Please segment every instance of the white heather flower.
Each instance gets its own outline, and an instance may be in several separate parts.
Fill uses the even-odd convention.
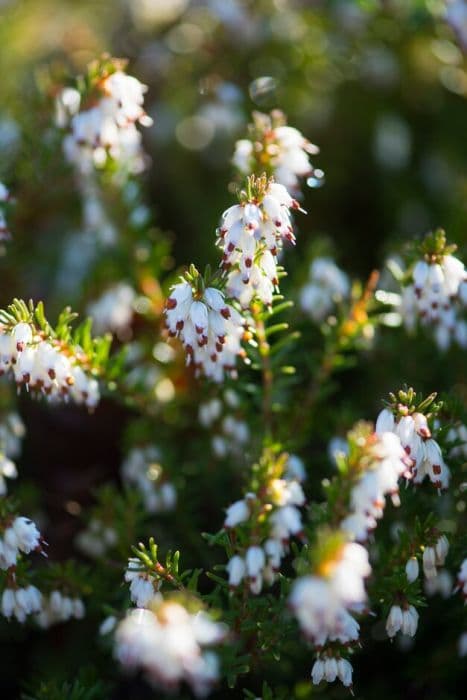
[[[305,481],[306,477],[306,473],[305,466],[302,460],[296,455],[290,454],[288,457],[287,462],[285,468],[284,477],[287,479],[295,479],[300,482]]]
[[[460,657],[464,657],[467,656],[467,632],[465,632],[459,637],[458,644],[458,653]]]
[[[234,307],[226,302],[223,293],[214,288],[206,288],[199,299],[195,298],[191,284],[184,280],[173,286],[166,305],[166,322],[170,335],[179,337],[185,347],[187,355],[187,364],[193,364],[197,372],[202,372],[208,377],[217,382],[223,381],[225,372],[234,373],[237,356],[243,354],[241,343],[243,335],[243,318]]]
[[[246,573],[246,567],[244,559],[237,555],[234,555],[229,561],[227,565],[227,571],[229,575],[229,585],[232,587],[237,587],[241,582],[244,578]]]
[[[131,324],[134,312],[133,304],[136,298],[136,293],[132,287],[122,282],[110,288],[97,300],[89,304],[87,308],[87,313],[93,320],[93,325],[94,331],[98,334],[102,334],[109,331],[123,337],[127,332]]]
[[[17,546],[19,550],[27,554],[36,549],[40,546],[41,536],[34,522],[27,518],[20,516],[13,521],[11,530],[13,530],[17,539]]]
[[[435,549],[436,563],[437,566],[443,566],[447,555],[449,550],[449,541],[445,535],[441,535],[438,539],[435,545]]]
[[[417,611],[414,606],[410,605],[406,610],[405,608],[402,614],[401,632],[406,635],[414,637],[417,629],[419,616]]]
[[[9,199],[9,191],[1,181],[0,184],[0,242],[9,240],[11,236],[5,216],[5,206]]]
[[[346,659],[340,658],[337,662],[337,666],[338,678],[342,683],[346,687],[352,687],[352,681],[353,669],[351,663]]]
[[[6,479],[17,478],[17,470],[16,465],[12,458],[15,458],[19,455],[21,447],[21,441],[25,433],[25,428],[18,414],[14,413],[8,413],[0,424],[0,496],[4,496],[7,492]]]
[[[424,548],[423,555],[423,568],[424,574],[427,579],[434,578],[436,575],[436,553],[434,547],[428,546]]]
[[[337,460],[340,456],[344,456],[348,454],[348,444],[346,440],[338,436],[333,436],[330,440],[328,444],[327,451],[328,456],[333,464],[337,464]]]
[[[383,409],[379,414],[377,418],[375,428],[375,432],[379,435],[386,432],[393,432],[395,427],[395,422],[393,413],[388,409]]]
[[[450,449],[449,456],[454,457],[462,457],[467,460],[467,426],[461,423],[460,423],[448,430],[447,439],[448,442],[460,443]]]
[[[444,598],[449,598],[452,593],[453,581],[451,574],[445,569],[438,570],[435,577],[425,579],[424,588],[427,595],[431,596],[438,594]]]
[[[245,521],[250,517],[250,508],[247,499],[243,499],[233,503],[227,508],[226,513],[226,517],[224,523],[224,528],[232,528]]]
[[[338,672],[337,661],[333,656],[329,656],[325,658],[324,667],[324,677],[327,682],[333,682],[336,680]]]
[[[118,539],[117,532],[111,527],[107,526],[100,520],[96,518],[92,518],[89,523],[86,529],[78,533],[75,541],[78,548],[86,555],[93,558],[98,558],[102,556],[117,543]]]
[[[331,313],[337,303],[341,302],[348,297],[350,289],[350,284],[347,275],[341,270],[337,266],[332,259],[323,257],[315,259],[310,266],[308,283],[302,288],[300,295],[300,304],[302,309],[316,322],[321,322]]]
[[[410,584],[417,579],[419,574],[419,566],[418,561],[416,557],[411,557],[407,562],[405,568],[407,579]]]
[[[113,615],[105,618],[99,627],[99,635],[104,636],[109,634],[115,629],[117,622],[117,618]]]
[[[203,612],[191,614],[177,602],[154,602],[155,611],[141,609],[130,612],[117,628],[115,638],[115,655],[122,665],[130,669],[142,669],[151,684],[166,690],[174,690],[183,681],[188,682],[196,696],[205,696],[218,678],[218,668],[217,657],[214,653],[205,650],[205,646],[221,642],[225,635],[224,626],[214,622]]]
[[[253,581],[259,577],[260,573],[264,567],[266,562],[265,554],[263,548],[258,546],[250,546],[247,550],[245,560],[247,573],[249,578]]]
[[[299,188],[299,179],[313,174],[313,168],[308,157],[319,152],[318,147],[311,143],[295,128],[285,125],[283,115],[276,120],[274,112],[270,118],[267,114],[255,113],[253,131],[251,139],[242,139],[236,142],[232,161],[235,167],[244,175],[248,175],[258,170],[256,155],[261,157],[260,163],[264,163],[266,157],[270,169],[276,181],[291,191],[297,192]]]
[[[200,424],[204,427],[207,428],[211,427],[220,417],[222,413],[222,402],[219,398],[214,398],[209,401],[200,405],[198,415]]]
[[[291,536],[296,536],[301,534],[303,530],[302,517],[300,511],[294,506],[288,505],[279,508],[275,510],[270,519],[272,536],[282,542],[287,543]]]
[[[131,599],[137,606],[142,608],[147,607],[148,603],[154,598],[158,585],[154,578],[144,570],[141,570],[141,563],[139,559],[135,558],[129,558],[128,562],[128,566],[124,576],[125,581],[130,583],[130,593]]]
[[[400,606],[396,605],[393,605],[390,610],[386,623],[386,631],[389,637],[392,638],[401,630],[403,621],[403,612]]]
[[[160,463],[161,459],[161,453],[154,445],[143,448],[134,448],[128,453],[121,466],[121,474],[124,482],[137,488],[141,495],[146,509],[150,513],[168,512],[176,506],[177,494],[173,485],[164,479],[163,469]]]
[[[463,0],[447,0],[445,11],[446,20],[451,26],[458,38],[460,44],[464,50],[467,48],[467,8]]]
[[[457,577],[458,588],[461,589],[464,599],[467,599],[467,557],[462,563],[459,571]]]
[[[319,685],[324,678],[325,674],[325,661],[321,658],[316,659],[312,668],[311,675],[313,684]]]
[[[258,191],[258,195],[244,200],[223,212],[221,223],[218,229],[218,245],[223,251],[222,268],[230,272],[227,284],[227,293],[239,301],[242,307],[246,308],[255,296],[267,305],[271,303],[273,294],[278,285],[277,257],[285,241],[295,242],[290,212],[292,208],[299,208],[298,204],[282,185],[270,181]]]

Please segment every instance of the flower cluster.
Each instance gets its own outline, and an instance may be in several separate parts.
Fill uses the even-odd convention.
[[[115,635],[115,656],[122,665],[130,670],[142,670],[147,679],[152,685],[167,691],[176,691],[180,683],[185,682],[190,686],[196,696],[201,697],[206,696],[219,677],[219,666],[217,654],[205,648],[223,641],[225,634],[224,626],[214,622],[203,610],[192,614],[179,602],[158,598],[153,598],[149,609],[132,610],[118,626]]]
[[[454,340],[463,348],[467,347],[467,322],[459,316],[467,304],[467,275],[463,262],[451,254],[456,246],[446,246],[446,239],[443,231],[438,231],[433,234],[428,234],[423,250],[426,251],[423,258],[416,263],[411,271],[407,285],[403,290],[400,309],[407,330],[414,330],[418,319],[424,325],[434,328],[435,339],[439,348],[445,351]]]
[[[21,441],[25,433],[25,427],[17,413],[8,413],[0,424],[0,496],[5,496],[7,489],[5,478],[16,478],[17,474],[17,469],[13,459],[17,457],[20,451]]]
[[[40,550],[42,542],[41,535],[34,522],[23,516],[16,516],[4,530],[0,538],[0,569],[6,570],[16,566],[18,556],[20,552],[28,554],[34,550]]]
[[[6,203],[9,201],[10,196],[8,190],[2,182],[0,182],[0,242],[7,241],[9,240],[11,236],[6,219],[5,214]]]
[[[290,196],[285,187],[263,176],[259,178],[252,176],[248,178],[247,189],[239,192],[239,204],[233,205],[223,213],[220,226],[217,231],[218,243],[223,252],[221,267],[229,273],[227,284],[227,292],[233,298],[237,299],[245,309],[254,297],[266,304],[271,304],[274,291],[279,285],[279,275],[277,261],[285,240],[293,244],[295,240],[291,216],[291,209],[300,209],[298,202]]]
[[[166,303],[166,323],[170,336],[179,338],[183,343],[187,356],[187,363],[192,364],[197,372],[201,372],[214,381],[221,382],[225,373],[234,374],[237,357],[244,354],[241,344],[244,332],[244,322],[242,317],[234,307],[226,301],[224,294],[214,287],[197,288],[203,282],[198,272],[191,268],[185,279],[172,287],[170,295]]]
[[[144,169],[145,161],[141,146],[141,135],[136,127],[137,123],[148,127],[152,122],[143,109],[144,97],[147,88],[135,78],[126,74],[124,62],[113,60],[103,62],[102,67],[91,66],[89,79],[89,94],[83,95],[76,89],[67,87],[62,90],[57,99],[56,125],[70,129],[63,142],[65,156],[82,174],[89,174],[96,167],[103,168],[109,160],[115,161],[128,172],[137,173]]]
[[[390,610],[386,623],[386,631],[389,637],[392,638],[400,631],[405,635],[413,637],[417,630],[419,615],[415,607],[407,604],[402,608],[398,605],[393,605]]]
[[[84,403],[88,408],[93,409],[99,401],[100,396],[98,383],[78,362],[78,358],[59,343],[44,339],[29,323],[19,322],[10,329],[0,326],[0,376],[11,371],[18,387],[24,386],[28,389],[43,393],[51,399],[59,399],[66,400],[70,398],[78,404]]]
[[[398,436],[409,460],[410,465],[404,475],[407,479],[412,479],[414,484],[420,484],[427,476],[438,490],[445,489],[449,486],[450,472],[443,458],[440,446],[432,436],[426,416],[422,413],[409,408],[401,403],[394,408],[386,408],[381,411],[376,421],[376,430],[379,434],[390,431]]]
[[[224,458],[229,454],[238,454],[248,442],[250,435],[248,426],[245,421],[236,416],[234,412],[239,409],[239,397],[232,389],[226,389],[223,394],[222,398],[213,398],[200,405],[198,416],[201,425],[212,432],[211,442],[213,453],[220,459]]]
[[[75,542],[78,549],[91,558],[98,558],[102,556],[117,543],[118,539],[117,533],[114,528],[109,525],[105,524],[97,518],[92,518],[89,522],[88,527],[77,534]]]
[[[398,481],[408,468],[407,456],[402,446],[398,436],[390,432],[379,432],[377,427],[377,434],[370,435],[364,448],[365,454],[359,456],[359,464],[365,466],[356,483],[352,487],[350,499],[350,513],[341,523],[341,528],[348,533],[350,538],[359,541],[365,541],[377,525],[377,520],[382,517],[385,504],[385,496],[390,494],[394,503],[398,504]]]
[[[303,465],[297,456],[282,455],[277,459],[270,460],[266,457],[263,464],[258,464],[258,470],[263,471],[263,477],[257,481],[261,484],[256,492],[248,492],[244,498],[233,503],[227,508],[224,528],[230,530],[241,525],[246,535],[241,547],[237,546],[237,552],[229,561],[227,565],[230,586],[235,589],[245,579],[248,583],[250,591],[254,594],[260,594],[264,583],[271,585],[275,580],[280,568],[282,559],[288,551],[290,538],[300,536],[303,532],[302,516],[299,508],[305,504],[305,496],[300,482],[305,478]]]
[[[3,590],[0,609],[3,616],[9,619],[14,616],[19,623],[24,623],[28,615],[40,612],[42,607],[42,596],[39,590],[34,585],[30,585],[25,588],[17,587],[13,588],[7,587]]]
[[[330,643],[336,642],[341,645],[350,645],[356,643],[359,637],[359,624],[351,612],[361,612],[364,608],[366,600],[365,579],[371,572],[367,550],[357,543],[345,542],[345,533],[332,533],[322,550],[324,554],[319,557],[311,574],[298,578],[294,584],[289,599],[289,604],[297,618],[303,633],[319,649]],[[335,657],[334,650],[330,647],[324,651],[321,651],[312,669],[312,678],[314,683],[318,683],[323,679],[331,682],[338,678],[345,686],[352,685],[352,668],[349,662],[339,664],[339,656]]]
[[[295,193],[299,192],[299,184],[300,178],[311,176],[314,172],[308,156],[319,153],[318,147],[311,143],[295,128],[286,125],[285,115],[278,110],[274,110],[270,115],[254,112],[253,117],[254,123],[249,126],[250,138],[237,141],[233,158],[233,163],[242,175],[265,172],[290,191]],[[319,176],[322,171],[316,171]]]
[[[164,479],[163,469],[160,463],[161,459],[160,451],[154,446],[142,448],[135,448],[130,451],[121,465],[121,474],[124,482],[137,488],[143,499],[144,505],[148,513],[154,513],[170,511],[175,507],[177,499],[177,493],[172,483]]]
[[[87,309],[87,313],[93,320],[93,327],[96,333],[101,334],[109,331],[116,334],[120,339],[128,339],[128,332],[133,318],[134,312],[133,304],[136,298],[136,294],[133,288],[128,284],[121,282],[107,290],[100,298],[88,305]]]
[[[337,304],[341,302],[348,297],[350,289],[348,276],[336,265],[332,259],[324,257],[319,257],[314,259],[310,267],[309,274],[309,280],[302,289],[300,293],[300,304],[302,309],[316,322],[321,322],[330,314]]]
[[[445,535],[441,535],[436,540],[433,546],[425,546],[423,553],[423,571],[426,579],[435,579],[437,576],[437,566],[443,566],[449,549],[449,541]]]
[[[43,596],[41,609],[36,617],[36,621],[41,628],[47,629],[55,624],[67,621],[71,619],[82,619],[85,614],[85,608],[82,599],[78,597],[72,597],[64,594],[58,590],[54,590],[47,596]]]

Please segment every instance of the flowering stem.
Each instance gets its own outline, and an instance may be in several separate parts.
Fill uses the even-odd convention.
[[[257,341],[261,367],[263,388],[262,403],[262,409],[265,432],[269,437],[272,433],[272,401],[273,379],[273,374],[270,357],[271,349],[267,339],[265,324],[261,314],[261,306],[257,303],[252,304],[252,314],[255,324],[255,332]]]

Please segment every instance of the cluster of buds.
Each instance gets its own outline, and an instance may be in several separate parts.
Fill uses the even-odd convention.
[[[423,258],[416,263],[410,273],[408,283],[403,291],[400,308],[406,327],[410,330],[414,329],[418,319],[425,325],[434,328],[435,339],[439,348],[445,351],[454,339],[463,348],[467,347],[467,322],[459,317],[467,303],[467,274],[463,262],[451,254],[457,247],[447,245],[444,231],[438,230],[427,236],[422,246]]]
[[[24,386],[28,389],[45,394],[51,399],[71,399],[79,404],[83,403],[90,409],[95,408],[100,398],[98,382],[79,364],[76,356],[67,348],[46,339],[28,322],[20,322],[9,328],[0,326],[0,376],[11,371],[18,387]]]
[[[36,617],[36,621],[41,628],[46,629],[56,624],[67,621],[71,619],[82,619],[85,614],[85,607],[81,598],[68,596],[58,590],[53,590],[49,595],[43,597],[41,610]]]
[[[232,389],[226,389],[221,398],[213,398],[200,405],[198,416],[201,425],[212,432],[211,443],[213,453],[220,459],[224,458],[229,454],[237,455],[248,442],[250,435],[247,423],[233,413],[238,411],[240,403],[238,395]]]
[[[39,590],[34,585],[29,585],[24,588],[16,586],[14,587],[6,587],[3,591],[0,608],[2,615],[7,618],[15,617],[19,623],[24,623],[28,615],[35,613],[39,613],[42,609],[42,596]]]
[[[350,513],[341,523],[341,528],[348,533],[350,538],[359,541],[366,541],[369,535],[375,528],[384,511],[386,495],[391,495],[394,504],[399,505],[398,488],[398,482],[401,476],[406,472],[409,463],[405,452],[398,437],[390,432],[379,432],[373,433],[367,425],[361,424],[358,429],[349,435],[350,440],[353,444],[347,459],[349,472],[356,472],[357,478],[352,488],[350,496]]]
[[[2,182],[0,182],[0,243],[4,242],[9,240],[11,236],[6,219],[5,212],[6,214],[6,206],[10,198],[10,195],[8,190]]]
[[[438,443],[432,436],[428,421],[431,414],[424,413],[433,402],[436,395],[431,396],[418,407],[415,403],[416,393],[410,388],[408,392],[400,391],[397,397],[391,393],[391,402],[388,407],[381,411],[376,422],[376,430],[378,434],[389,431],[398,436],[410,462],[410,466],[404,475],[407,479],[412,479],[414,484],[419,484],[427,477],[438,490],[446,489],[449,484],[450,472],[443,458],[442,452]]]
[[[0,569],[6,570],[16,566],[17,560],[20,553],[28,554],[35,550],[40,552],[42,545],[42,539],[39,531],[34,522],[23,516],[17,516],[12,519],[4,529],[0,539]]]
[[[104,61],[90,64],[86,78],[86,88],[83,95],[76,88],[66,87],[59,93],[56,102],[56,121],[58,126],[68,130],[63,143],[65,156],[82,174],[89,174],[95,167],[103,168],[110,159],[129,172],[136,173],[144,169],[145,160],[141,145],[141,135],[135,124],[150,126],[153,120],[143,110],[144,97],[147,87],[124,72],[126,63],[116,59],[104,59]]]
[[[318,257],[313,260],[309,270],[309,279],[300,292],[300,306],[316,323],[323,322],[336,306],[349,296],[350,286],[348,276],[330,258]]]
[[[271,459],[266,456],[263,463],[258,464],[258,487],[255,492],[248,492],[244,498],[235,502],[227,508],[224,528],[230,530],[241,525],[246,535],[244,546],[230,560],[227,565],[230,586],[236,589],[244,579],[248,582],[250,591],[254,594],[260,594],[264,583],[271,585],[280,569],[282,559],[288,551],[290,538],[303,535],[302,517],[299,508],[305,504],[305,496],[300,482],[305,476],[301,460],[294,456],[282,455],[278,458]]]
[[[114,333],[122,340],[127,339],[134,314],[134,309],[133,305],[136,297],[136,293],[132,287],[124,282],[120,282],[106,291],[100,298],[88,305],[87,309],[87,313],[93,320],[93,328],[96,333],[101,334],[108,332]]]
[[[186,682],[198,698],[208,694],[219,678],[219,665],[217,653],[206,648],[222,642],[226,633],[224,625],[215,622],[203,611],[191,612],[182,604],[175,600],[165,600],[159,595],[152,600],[148,609],[132,610],[118,626],[115,635],[115,655],[119,662],[128,670],[141,670],[151,685],[166,691],[176,691],[182,682]]]
[[[166,323],[170,337],[178,337],[184,345],[187,357],[187,364],[192,363],[197,373],[203,373],[209,378],[217,382],[223,381],[225,372],[234,375],[238,356],[245,356],[241,344],[244,334],[244,320],[237,310],[226,301],[223,292],[212,286],[206,286],[205,281],[192,265],[180,282],[172,287],[170,295],[166,303]]]
[[[218,243],[223,252],[221,265],[224,270],[229,272],[227,283],[228,294],[239,301],[243,308],[247,308],[254,297],[266,304],[271,304],[274,290],[278,288],[279,276],[277,261],[285,241],[295,242],[290,209],[300,209],[298,202],[290,196],[285,187],[264,176],[258,177],[250,176],[247,181],[247,188],[239,193],[239,204],[232,206],[223,213],[220,226],[217,231]]]
[[[177,500],[177,494],[173,485],[164,476],[161,460],[161,454],[157,447],[153,446],[131,449],[120,467],[123,481],[127,484],[135,487],[141,495],[147,512],[151,514],[173,510]]]
[[[5,478],[16,478],[17,474],[16,463],[12,460],[19,455],[21,445],[21,441],[25,433],[25,428],[21,419],[17,413],[9,413],[4,418],[0,424],[0,496],[4,496],[7,491]]]
[[[413,605],[410,605],[405,602],[402,607],[398,605],[393,605],[390,610],[386,623],[386,631],[389,637],[394,638],[399,631],[403,634],[411,637],[415,636],[417,629],[419,617],[417,610]]]
[[[280,110],[275,110],[269,115],[258,112],[253,112],[253,123],[249,127],[249,138],[237,141],[233,158],[233,163],[240,173],[244,175],[266,173],[292,192],[298,193],[300,178],[311,176],[315,172],[308,156],[319,153],[319,148],[310,142],[295,128],[287,126],[285,116]],[[317,178],[322,177],[322,171],[315,171]]]

